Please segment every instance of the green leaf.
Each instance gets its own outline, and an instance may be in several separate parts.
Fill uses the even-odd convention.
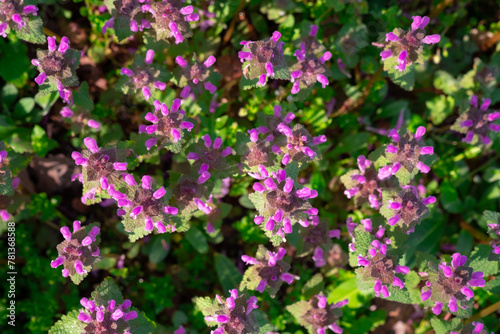
[[[5,106],[10,106],[16,99],[18,95],[18,88],[13,84],[7,84],[2,87],[1,91],[1,95],[2,105]]]
[[[309,302],[304,300],[295,303],[291,305],[286,306],[287,311],[291,313],[299,324],[305,327],[310,327],[309,323],[305,321],[303,317],[305,314],[310,308]]]
[[[215,269],[220,282],[222,286],[224,291],[227,291],[238,287],[242,279],[242,275],[231,260],[224,255],[216,253],[214,257],[215,261]]]
[[[491,246],[484,244],[478,244],[472,252],[468,262],[468,266],[472,267],[474,271],[482,271],[485,276],[494,275],[500,272],[499,262],[495,261],[489,261],[488,257],[491,251]]]
[[[30,66],[30,62],[27,56],[27,46],[19,41],[15,42],[7,42],[7,39],[1,38],[0,41],[0,75],[4,80],[8,82],[13,81],[21,77],[27,70]]]
[[[258,78],[253,79],[247,78],[243,75],[242,75],[240,83],[240,88],[244,90],[247,90],[256,87],[256,86],[258,82]]]
[[[171,237],[167,234],[165,235],[159,235],[153,236],[150,242],[151,246],[148,253],[149,257],[149,261],[153,263],[160,263],[165,259],[169,252],[170,247],[166,239]]]
[[[31,137],[31,143],[33,148],[35,152],[38,156],[43,157],[51,150],[59,146],[59,143],[56,141],[47,137],[45,130],[38,125],[35,125]]]
[[[93,291],[91,295],[91,299],[98,305],[107,305],[108,300],[115,300],[119,304],[123,303],[124,299],[120,290],[112,278],[108,277]]]
[[[361,298],[362,292],[358,288],[357,279],[356,275],[346,280],[329,292],[327,297],[328,303],[336,303],[348,299],[349,303],[348,304],[351,308],[355,308],[363,306],[363,298]],[[371,289],[373,292],[373,282],[371,282]],[[363,288],[362,290],[368,290]]]
[[[432,327],[435,331],[436,334],[447,334],[451,332],[451,331],[455,331],[459,329],[460,325],[462,324],[462,320],[459,318],[454,318],[451,322],[448,320],[443,320],[436,318],[432,318],[430,322]]]
[[[185,234],[185,235],[187,239],[196,250],[200,253],[204,254],[208,252],[208,244],[205,236],[199,229],[195,227],[191,227]]]
[[[24,119],[33,109],[35,105],[35,100],[31,97],[24,97],[19,100],[15,106],[13,115],[17,117],[17,118]]]
[[[249,194],[248,197],[251,202],[254,206],[257,211],[261,214],[264,212],[264,207],[265,201],[264,196],[257,192],[256,192]],[[241,205],[241,200],[240,203]]]
[[[391,80],[402,88],[408,91],[412,91],[415,83],[415,64],[411,65],[412,66],[407,66],[405,70],[401,72],[394,68],[397,64],[397,56],[393,56],[388,58],[384,62],[384,69],[388,74]]]
[[[319,274],[314,275],[310,280],[305,283],[302,289],[302,293],[304,298],[307,300],[320,293],[324,288],[324,282],[323,277],[321,273],[317,273]]]
[[[25,26],[21,30],[16,32],[17,37],[27,42],[38,44],[42,44],[46,43],[46,37],[43,31],[43,20],[38,16],[34,17],[30,17],[29,23]]]
[[[492,294],[497,296],[500,295],[500,277],[496,277],[495,279],[488,281],[485,285],[483,289],[486,291],[490,292]]]
[[[74,105],[88,111],[92,111],[94,109],[94,105],[93,101],[90,96],[88,83],[85,80],[80,86],[80,87],[73,92],[73,97]]]
[[[78,310],[74,310],[65,315],[63,315],[60,320],[53,325],[49,330],[48,334],[81,334],[84,330],[86,324],[81,321],[77,319],[79,312]]]
[[[463,209],[463,204],[459,197],[455,186],[454,186],[446,179],[442,184],[440,188],[441,192],[440,200],[443,206],[448,212],[455,213],[460,213]]]
[[[129,320],[128,323],[130,324],[130,328],[129,332],[131,333],[138,334],[150,334],[154,332],[156,328],[156,324],[152,321],[148,319],[144,312],[139,311],[139,310],[134,307],[131,307],[130,310],[134,310],[138,313],[138,317],[132,320]]]

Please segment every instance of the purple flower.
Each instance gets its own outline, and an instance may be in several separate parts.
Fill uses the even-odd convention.
[[[111,191],[108,191],[111,197],[118,201],[118,206],[125,211],[122,216],[122,220],[126,231],[134,234],[139,230],[144,229],[145,232],[141,231],[139,237],[150,234],[155,227],[158,233],[172,232],[176,231],[176,225],[178,222],[175,218],[178,212],[177,208],[167,205],[167,191],[163,186],[155,190],[152,178],[149,176],[143,176],[139,186],[132,176],[124,173],[124,181],[130,186],[127,194],[123,194],[111,187]],[[133,234],[131,238],[137,238]]]
[[[66,37],[62,37],[58,49],[56,42],[56,37],[47,37],[48,45],[48,50],[37,50],[37,58],[30,62],[39,69],[40,74],[35,78],[35,82],[39,85],[46,84],[55,84],[60,95],[66,103],[72,104],[72,98],[71,91],[67,88],[78,85],[78,78],[76,74],[76,70],[79,64],[79,59],[80,53],[74,50],[69,48],[70,40]]]
[[[330,230],[326,220],[321,220],[317,217],[314,217],[308,226],[302,226],[300,229],[300,236],[304,243],[300,255],[305,254],[312,254],[312,259],[316,267],[321,267],[327,264],[327,262],[332,266],[342,263],[344,256],[341,248],[331,242],[331,238],[340,238],[340,230]]]
[[[70,231],[68,227],[64,226],[60,230],[65,240],[57,246],[59,256],[55,260],[51,261],[51,267],[56,268],[63,264],[63,269],[62,273],[64,277],[70,276],[75,284],[79,284],[82,280],[76,276],[81,275],[85,276],[91,268],[93,264],[101,260],[99,256],[100,252],[97,237],[100,232],[99,227],[95,226],[91,228],[81,227],[80,221],[74,221],[73,226],[73,232]]]
[[[367,257],[361,255],[358,256],[358,264],[364,268],[360,268],[360,274],[366,278],[370,277],[374,282],[374,291],[376,296],[382,296],[383,298],[387,298],[391,295],[387,286],[394,286],[400,289],[402,289],[405,285],[401,279],[401,275],[398,277],[396,274],[406,274],[410,271],[408,267],[397,265],[396,258],[397,257],[387,254],[388,244],[377,239],[376,239],[371,242]]]
[[[418,191],[414,186],[404,186],[400,192],[391,196],[387,196],[387,202],[383,203],[386,208],[381,208],[381,211],[388,220],[388,224],[392,226],[397,224],[408,234],[412,233],[416,225],[420,224],[420,221],[427,215],[429,211],[427,207],[429,204],[434,203],[436,199],[432,196],[422,199],[420,199]]]
[[[185,82],[184,87],[180,94],[181,98],[185,99],[192,93],[198,94],[203,89],[207,90],[210,94],[214,94],[218,88],[210,81],[214,81],[213,77],[214,72],[209,68],[216,62],[216,58],[214,56],[210,56],[202,63],[196,60],[195,60],[191,66],[185,59],[180,56],[176,56],[176,63],[181,67],[177,74],[178,82]]]
[[[496,234],[496,238],[495,238],[490,241],[490,245],[492,246],[492,255],[496,255],[500,254],[500,224],[498,223],[490,223],[489,225],[488,223],[489,233]]]
[[[231,176],[231,171],[233,167],[229,162],[230,157],[233,153],[233,149],[229,146],[225,147],[223,145],[223,141],[221,137],[217,137],[212,141],[211,137],[207,134],[201,138],[203,142],[199,141],[195,146],[195,152],[188,152],[188,160],[193,160],[193,169],[198,171],[198,175],[202,175],[205,171],[211,174],[223,178]],[[207,179],[200,183],[204,183]],[[202,177],[203,180],[206,177]]]
[[[287,273],[290,269],[290,264],[282,259],[286,254],[286,250],[283,248],[279,248],[277,252],[270,252],[264,246],[259,245],[255,259],[245,255],[242,256],[242,260],[248,264],[253,265],[247,269],[247,275],[252,278],[254,289],[262,293],[267,286],[270,296],[274,296],[283,283],[291,284],[295,280],[299,280],[298,276]]]
[[[161,74],[159,69],[152,65],[154,54],[154,50],[148,50],[143,61],[141,59],[134,61],[133,69],[123,68],[121,70],[121,74],[127,76],[128,80],[124,85],[136,93],[141,92],[146,101],[150,99],[152,95],[157,89],[163,91],[166,87],[166,83],[159,80]]]
[[[297,58],[297,62],[291,66],[291,81],[293,84],[291,92],[293,94],[297,94],[302,87],[311,88],[318,81],[324,89],[329,83],[327,78],[328,70],[325,64],[333,55],[328,51],[318,58],[313,51],[306,47],[306,43],[301,43],[300,49],[296,50],[294,54]]]
[[[205,320],[209,326],[217,326],[218,328],[211,333],[221,334],[226,333],[254,333],[259,331],[259,327],[252,311],[257,308],[257,298],[253,296],[249,298],[244,293],[240,294],[235,288],[230,291],[230,297],[224,298],[216,294],[216,303],[206,311],[210,314],[205,316]]]
[[[255,175],[259,181],[256,182],[253,187],[255,194],[253,198],[259,197],[265,204],[259,208],[259,215],[264,218],[265,223],[264,228],[270,236],[279,235],[281,240],[285,240],[285,234],[292,234],[292,225],[298,223],[304,226],[309,226],[310,220],[317,219],[318,210],[309,204],[308,199],[317,197],[317,191],[306,188],[297,188],[295,183],[287,174],[283,169],[276,172],[270,172],[263,166],[259,166],[260,172]],[[278,244],[280,242],[272,241]]]
[[[275,31],[271,38],[259,41],[242,41],[240,44],[244,45],[243,50],[238,53],[238,56],[243,63],[247,63],[244,65],[243,72],[245,77],[251,80],[258,79],[257,85],[264,86],[268,77],[275,77],[275,68],[280,68],[286,66],[286,62],[283,53],[283,42],[279,41],[281,34],[277,31]]]
[[[156,100],[153,104],[155,108],[155,112],[146,114],[145,119],[154,125],[145,126],[140,129],[140,132],[145,132],[153,136],[145,142],[145,146],[149,150],[156,145],[160,147],[166,147],[175,153],[179,153],[181,148],[180,145],[175,145],[175,143],[180,143],[184,135],[184,130],[190,132],[194,126],[194,123],[187,120],[185,114],[185,110],[179,110],[181,103],[181,99],[175,99],[172,104],[170,111],[167,105]]]
[[[299,323],[305,323],[310,325],[310,333],[325,334],[328,329],[337,334],[341,334],[343,330],[337,323],[342,315],[340,308],[348,303],[347,299],[335,304],[328,304],[327,299],[322,292],[319,294],[314,296],[308,301],[304,301],[298,302],[303,309],[302,310],[299,315],[295,315],[296,317],[300,316],[300,319],[297,319]],[[291,307],[295,306],[295,304],[290,306]]]
[[[422,160],[424,155],[433,155],[434,151],[432,146],[424,146],[422,138],[426,131],[425,127],[420,126],[413,135],[409,130],[402,137],[394,130],[390,130],[389,137],[393,140],[392,144],[387,145],[384,155],[389,162],[393,164],[392,167],[387,166],[379,170],[379,178],[384,179],[396,174],[399,169],[403,168],[411,174],[414,175],[419,171],[423,173],[428,173],[431,169]]]
[[[81,152],[74,151],[71,156],[75,160],[75,164],[82,166],[82,179],[85,180],[84,187],[84,196],[85,202],[89,199],[94,199],[94,195],[97,189],[108,190],[110,184],[118,182],[121,175],[121,171],[126,170],[127,166],[127,162],[122,162],[125,158],[127,151],[114,148],[99,148],[95,140],[87,136],[83,141],[87,149]]]
[[[143,12],[148,12],[152,14],[153,18],[150,25],[155,29],[157,39],[169,38],[173,37],[176,44],[182,43],[185,38],[191,37],[192,34],[189,23],[199,21],[199,14],[195,13],[192,5],[185,6],[182,1],[176,0],[165,0],[158,2],[152,2],[150,6],[145,7],[143,4],[142,8]]]
[[[17,0],[2,0],[0,3],[0,35],[7,38],[7,29],[9,28],[15,30],[21,30],[26,27],[29,20],[29,14],[36,16],[39,9],[35,5],[30,5],[24,6],[23,1]]]
[[[362,155],[357,158],[357,162],[359,170],[355,170],[341,177],[341,181],[347,189],[343,193],[349,198],[354,198],[356,206],[360,206],[364,202],[368,202],[371,208],[378,209],[380,206],[380,201],[382,197],[380,175],[378,174],[370,160],[366,159],[366,157]]]
[[[428,35],[426,37],[424,28],[429,22],[429,17],[414,16],[410,31],[405,31],[397,27],[393,32],[386,33],[385,44],[380,45],[384,47],[384,49],[380,54],[383,61],[393,56],[397,56],[395,70],[404,71],[409,66],[417,62],[421,62],[423,46],[423,44],[437,44],[440,40],[440,34]]]
[[[465,139],[461,140],[469,144],[475,141],[475,138],[480,139],[481,143],[486,145],[490,143],[489,132],[492,131],[496,132],[500,131],[500,126],[494,123],[500,116],[500,112],[488,112],[489,105],[491,104],[491,100],[486,98],[481,99],[483,103],[479,104],[477,95],[473,95],[470,100],[470,107],[468,111],[463,114],[458,118],[454,127],[458,129],[461,132],[466,133]]]
[[[137,311],[132,310],[128,310],[132,305],[131,301],[127,299],[120,305],[114,300],[107,301],[107,305],[98,303],[104,301],[90,300],[86,298],[82,298],[80,302],[84,309],[80,311],[77,317],[78,320],[85,323],[85,333],[96,333],[100,332],[107,333],[117,332],[124,333],[130,333],[131,326],[128,322],[138,317]]]
[[[454,313],[458,311],[458,307],[466,308],[466,303],[474,297],[473,287],[484,287],[485,281],[483,278],[484,274],[480,271],[473,272],[473,268],[466,266],[467,257],[455,252],[452,256],[451,266],[446,262],[442,262],[437,268],[438,272],[431,275],[427,275],[429,278],[421,292],[421,299],[424,301],[430,300],[435,305],[432,309],[434,314],[439,315],[445,305],[447,306],[450,312]]]

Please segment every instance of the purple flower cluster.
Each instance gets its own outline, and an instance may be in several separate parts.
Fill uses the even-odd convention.
[[[435,202],[436,198],[432,195],[422,199],[419,196],[418,190],[413,186],[403,186],[403,189],[396,195],[391,195],[387,196],[387,202],[384,201],[384,204],[388,210],[381,211],[388,220],[389,225],[393,226],[399,223],[403,230],[408,234],[412,233],[414,230],[416,225],[420,223],[421,219],[429,213],[427,206]]]
[[[185,121],[185,110],[179,110],[181,103],[181,99],[175,99],[170,109],[170,111],[167,105],[157,100],[153,103],[155,110],[153,113],[148,113],[144,118],[154,124],[149,126],[143,125],[139,126],[139,134],[144,132],[155,136],[145,141],[145,145],[148,151],[154,146],[157,145],[160,147],[168,147],[175,153],[179,153],[180,147],[176,148],[172,145],[169,144],[181,142],[183,136],[184,130],[191,131],[194,126],[193,122]]]
[[[386,34],[384,49],[380,54],[383,61],[391,57],[396,56],[396,64],[394,68],[400,71],[404,71],[407,67],[417,62],[422,62],[423,44],[434,44],[440,41],[440,34],[426,35],[424,28],[426,27],[430,20],[427,16],[422,17],[418,16],[411,17],[413,20],[410,31],[405,31],[399,28],[394,29],[394,31]]]
[[[329,71],[325,64],[332,56],[331,52],[327,51],[318,57],[314,51],[319,47],[316,38],[318,27],[312,24],[309,36],[311,40],[300,43],[300,49],[296,50],[294,54],[297,59],[297,62],[291,66],[291,81],[293,84],[291,92],[293,94],[297,94],[301,88],[301,83],[303,87],[311,88],[318,81],[324,89],[329,83],[326,75]]]
[[[284,261],[283,258],[286,254],[286,250],[283,248],[279,248],[277,252],[271,252],[261,245],[259,247],[256,257],[251,257],[243,254],[241,258],[247,265],[252,265],[248,270],[250,276],[256,281],[258,280],[258,285],[254,288],[261,293],[263,293],[267,286],[271,296],[275,295],[276,291],[280,288],[283,282],[290,284],[295,280],[301,279],[298,276],[287,273],[290,269],[290,264]]]
[[[452,256],[451,267],[447,262],[443,262],[438,266],[436,274],[430,275],[424,273],[429,279],[421,290],[421,298],[423,302],[429,300],[435,304],[431,311],[438,316],[445,304],[448,306],[449,311],[454,313],[458,311],[458,307],[465,308],[462,304],[474,297],[474,293],[471,288],[476,287],[484,287],[485,283],[483,272],[479,271],[473,272],[473,268],[465,265],[467,261],[467,257],[455,252]]]
[[[154,28],[157,40],[169,38],[174,38],[176,44],[182,43],[184,39],[191,36],[191,30],[188,22],[195,22],[199,20],[199,15],[194,13],[193,6],[185,6],[183,0],[167,0],[159,1],[141,0],[137,2],[128,0],[117,0],[112,3],[115,5],[115,14],[105,24],[103,28],[103,33],[106,33],[107,28],[115,28],[115,21],[123,21],[127,22],[132,32],[142,31],[146,29]]]
[[[322,267],[326,265],[325,253],[331,251],[334,246],[331,241],[332,238],[340,239],[340,229],[330,230],[329,231],[327,222],[324,220],[318,220],[314,219],[307,228],[301,228],[300,235],[304,244],[301,250],[306,253],[312,252],[312,259],[316,267]]]
[[[488,223],[489,231],[490,233],[494,233],[496,235],[496,239],[491,239],[490,244],[492,247],[492,253],[497,255],[500,254],[500,224],[496,223],[490,223],[489,225]]]
[[[383,181],[379,177],[375,168],[371,161],[362,155],[357,158],[357,162],[359,170],[355,170],[343,176],[341,179],[347,189],[343,193],[349,198],[354,198],[356,206],[360,206],[363,202],[368,201],[371,208],[378,209],[381,205],[380,200],[382,196]]]
[[[88,148],[81,153],[76,151],[72,153],[72,158],[75,160],[75,164],[82,166],[82,174],[76,176],[85,186],[84,191],[87,190],[83,195],[82,202],[85,203],[89,200],[94,200],[96,192],[110,189],[113,184],[118,182],[122,171],[127,170],[127,163],[119,161],[124,157],[123,152],[114,148],[99,148],[95,140],[89,137],[85,137],[84,144]]]
[[[31,61],[33,65],[37,67],[40,73],[34,80],[39,85],[47,84],[55,86],[64,102],[72,106],[72,93],[69,87],[78,85],[78,78],[76,75],[76,70],[79,64],[79,60],[78,53],[74,50],[70,49],[69,45],[70,41],[67,37],[62,37],[58,48],[56,42],[56,37],[47,37],[48,45],[48,50],[37,50],[37,58]]]
[[[462,141],[471,144],[475,136],[479,138],[483,144],[488,144],[492,142],[488,135],[489,131],[500,132],[500,125],[493,123],[500,118],[500,112],[497,111],[493,112],[488,112],[488,108],[492,100],[483,98],[480,106],[477,95],[473,95],[470,100],[470,107],[468,111],[459,117],[457,121],[460,125],[460,129],[466,132],[466,136]]]
[[[0,36],[7,37],[8,28],[15,30],[20,30],[27,26],[29,19],[29,14],[36,16],[39,9],[35,5],[30,5],[24,6],[24,0],[0,0]]]
[[[368,251],[368,256],[359,255],[357,259],[360,266],[365,267],[360,270],[361,275],[365,280],[370,278],[375,279],[374,290],[377,297],[381,295],[383,298],[387,298],[391,295],[387,287],[391,285],[402,289],[405,285],[403,282],[396,274],[409,274],[409,268],[405,266],[396,265],[395,261],[395,257],[387,254],[387,244],[376,239],[371,242],[371,247]]]
[[[231,167],[227,159],[229,155],[233,154],[233,149],[228,146],[224,148],[222,137],[216,137],[213,143],[210,135],[206,134],[201,138],[203,141],[203,145],[195,145],[195,152],[189,152],[186,159],[194,161],[192,166],[194,170],[198,170],[198,183],[202,184],[208,181],[212,174],[210,173],[219,172],[223,172]]]
[[[248,131],[251,143],[248,147],[249,149],[245,155],[249,161],[249,166],[254,166],[259,164],[268,165],[272,165],[272,157],[270,151],[280,158],[281,164],[286,165],[292,161],[299,162],[308,162],[318,157],[319,153],[317,145],[326,142],[326,136],[322,136],[312,137],[306,129],[302,125],[298,124],[292,127],[292,121],[296,116],[290,112],[282,116],[282,109],[278,104],[274,108],[274,116],[265,116],[266,125]],[[263,140],[261,137],[262,133],[264,136]]]
[[[149,100],[156,89],[163,91],[166,87],[166,83],[157,79],[160,75],[160,70],[156,69],[152,64],[155,52],[151,49],[146,52],[145,60],[138,59],[134,62],[133,69],[125,68],[121,68],[121,74],[129,77],[125,84],[125,85],[136,93],[140,91],[145,99]]]
[[[327,299],[321,291],[321,293],[312,297],[309,301],[309,308],[306,313],[302,316],[302,320],[311,327],[311,333],[325,334],[327,329],[328,329],[337,334],[341,334],[344,330],[336,323],[342,314],[342,312],[338,309],[348,303],[347,299],[341,302],[334,304],[328,304]]]
[[[318,210],[310,205],[308,200],[317,197],[318,192],[305,187],[298,190],[293,179],[287,176],[287,172],[283,169],[273,172],[269,172],[264,166],[260,165],[258,174],[252,174],[253,177],[260,180],[254,183],[253,187],[255,194],[262,198],[263,203],[262,207],[258,208],[259,215],[254,218],[254,222],[259,225],[265,221],[265,228],[272,236],[277,235],[285,239],[285,234],[290,234],[293,230],[292,225],[298,222],[301,226],[308,227],[311,221],[318,220]]]
[[[84,227],[81,227],[81,221],[73,221],[73,232],[66,226],[61,228],[60,231],[65,240],[57,246],[59,257],[51,262],[51,267],[56,268],[63,264],[62,275],[65,277],[77,275],[86,275],[91,268],[93,264],[99,260],[100,249],[97,245],[96,238],[100,231],[99,227],[95,226],[89,231]]]
[[[201,91],[201,86],[211,94],[216,92],[217,88],[214,84],[208,81],[212,71],[211,71],[210,67],[216,62],[216,58],[214,56],[210,56],[202,63],[196,61],[191,65],[185,59],[178,55],[175,60],[177,64],[181,67],[180,73],[181,79],[181,85],[185,85],[180,94],[180,97],[184,99],[188,97],[192,93],[196,93]]]
[[[148,233],[152,232],[155,226],[159,233],[174,232],[176,229],[175,223],[172,221],[172,217],[177,215],[178,211],[177,208],[166,205],[166,196],[167,191],[163,186],[155,190],[152,178],[146,175],[142,177],[140,187],[131,174],[122,173],[125,182],[128,186],[128,195],[117,190],[111,185],[108,192],[111,197],[116,200],[120,208],[117,213],[119,216],[123,217],[126,232],[132,232],[137,229],[143,229]],[[169,221],[165,226],[164,221]]]
[[[494,334],[496,333],[492,332],[489,333],[488,329],[483,325],[485,324],[478,322],[474,321],[470,324],[465,324],[461,331],[457,332],[455,331],[451,331],[450,334]]]
[[[257,86],[265,86],[268,77],[274,77],[276,68],[286,66],[283,51],[284,42],[279,41],[281,34],[277,31],[275,31],[270,39],[258,41],[243,41],[239,43],[244,46],[242,51],[238,52],[238,56],[242,62],[246,64],[243,70],[244,75],[251,80],[258,78]]]
[[[432,146],[424,146],[422,139],[426,131],[425,127],[419,126],[413,135],[409,130],[401,137],[396,130],[390,130],[388,137],[392,139],[392,143],[386,146],[384,154],[388,162],[392,164],[380,168],[378,173],[379,179],[385,179],[397,173],[402,167],[412,174],[416,174],[415,168],[416,169],[423,173],[428,173],[431,169],[422,160],[423,155],[434,155],[434,150]]]
[[[107,305],[96,305],[96,301],[90,300],[86,298],[82,298],[80,302],[85,309],[80,312],[77,317],[78,320],[86,324],[84,329],[86,333],[106,333],[131,334],[130,330],[131,328],[129,321],[137,318],[138,316],[137,311],[127,311],[132,305],[131,301],[127,299],[120,305],[114,300],[109,300]]]
[[[224,299],[218,295],[216,295],[217,304],[213,313],[205,317],[205,321],[211,326],[219,326],[216,330],[210,332],[213,334],[234,334],[255,333],[259,331],[259,327],[252,311],[258,308],[257,303],[258,299],[254,296],[247,298],[246,294],[241,294],[241,296],[235,288],[230,291],[230,297]]]

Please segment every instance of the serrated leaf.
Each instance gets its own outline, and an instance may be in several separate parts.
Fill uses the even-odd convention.
[[[27,25],[20,30],[16,32],[17,37],[27,42],[38,44],[42,44],[46,43],[46,37],[43,31],[43,21],[41,17],[35,16],[36,17],[31,17]]]
[[[472,252],[467,265],[473,268],[474,271],[482,271],[485,276],[494,275],[500,272],[499,262],[495,261],[489,261],[488,257],[491,251],[491,247],[489,245],[481,244],[476,246]]]
[[[194,299],[197,308],[202,312],[204,316],[213,316],[213,315],[217,309],[218,308],[216,302],[212,299],[208,297],[198,297]]]
[[[49,330],[48,334],[81,334],[84,330],[86,324],[81,321],[77,319],[79,312],[78,310],[74,310],[65,315],[63,315],[60,320],[53,325]]]
[[[455,331],[459,329],[460,325],[462,324],[462,320],[458,318],[454,318],[451,322],[448,320],[443,320],[436,318],[432,318],[430,322],[433,329],[435,330],[436,334],[447,334],[451,332],[451,331]]]
[[[214,258],[215,260],[215,269],[220,282],[222,286],[224,291],[227,291],[238,287],[242,279],[242,275],[239,271],[235,265],[229,258],[224,255],[220,254],[215,254]]]
[[[485,285],[483,289],[486,291],[487,291],[494,295],[500,295],[500,277],[496,277],[495,279],[488,281]]]
[[[303,315],[309,310],[309,302],[304,300],[293,304],[286,307],[287,311],[291,313],[299,324],[305,327],[309,327],[310,325],[303,319]]]
[[[397,56],[393,56],[388,58],[384,62],[384,69],[388,74],[391,80],[402,88],[408,91],[412,91],[415,83],[415,65],[407,66],[405,70],[401,72],[394,68],[397,64]]]
[[[264,212],[264,208],[265,200],[264,195],[263,195],[258,192],[256,192],[249,194],[248,197],[253,204],[256,210],[261,214]]]
[[[115,300],[117,304],[121,304],[124,300],[121,292],[119,288],[113,280],[112,278],[108,277],[93,291],[91,295],[91,299],[95,301],[96,305],[107,305],[107,301],[111,300]]]
[[[243,75],[242,77],[241,75],[240,87],[241,89],[246,90],[256,87],[258,82],[258,78],[252,79],[247,78]]]
[[[156,324],[152,321],[148,319],[144,312],[142,312],[137,309],[131,306],[130,310],[135,310],[139,316],[136,318],[127,322],[130,324],[130,333],[139,334],[150,334],[154,332],[156,328]]]
[[[375,239],[370,233],[365,231],[363,225],[358,225],[354,231],[355,241],[355,251],[350,253],[350,257],[349,262],[352,267],[357,267],[358,263],[357,258],[360,254],[364,256],[368,251],[369,246],[370,248],[370,243]]]

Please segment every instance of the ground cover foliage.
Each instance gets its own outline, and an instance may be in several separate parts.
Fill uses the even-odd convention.
[[[2,292],[0,315],[8,320],[10,300],[15,299],[15,326],[2,326],[2,333],[318,333],[496,333],[500,331],[500,120],[500,11],[497,1],[259,1],[251,0],[37,1],[1,0],[0,5],[0,242],[6,269],[14,232],[15,236],[15,297]],[[8,270],[1,270],[0,278],[7,283]]]

